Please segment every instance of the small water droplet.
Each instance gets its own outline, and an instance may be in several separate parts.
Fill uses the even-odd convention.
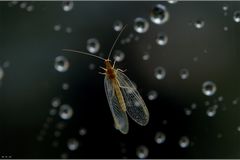
[[[72,28],[70,27],[66,27],[65,31],[67,32],[65,33],[70,33],[68,34],[72,33]]]
[[[113,58],[116,62],[120,62],[124,60],[125,56],[124,52],[120,50],[115,50],[113,53]]]
[[[26,8],[27,4],[26,2],[21,2],[20,5],[21,10],[22,9]]]
[[[226,26],[224,26],[224,31],[228,31],[228,27]]]
[[[206,111],[207,116],[210,117],[214,117],[216,114],[216,107],[215,106],[212,106],[208,107],[208,109]]]
[[[60,137],[61,136],[61,132],[59,131],[55,131],[54,134],[55,137]]]
[[[135,18],[134,23],[134,30],[138,33],[144,33],[148,31],[149,27],[149,22],[145,19],[140,17],[136,17],[138,18]]]
[[[240,125],[238,126],[237,127],[237,131],[240,132]]]
[[[87,40],[87,45],[86,49],[91,53],[97,53],[100,49],[100,45],[99,41],[95,38],[91,38]]]
[[[161,144],[165,142],[166,138],[166,135],[162,132],[157,132],[155,135],[155,141],[157,144]]]
[[[226,4],[222,6],[223,11],[227,11],[228,10],[228,6]]]
[[[59,115],[62,119],[66,120],[71,118],[72,117],[74,112],[73,111],[72,107],[66,104],[62,104],[64,105],[61,105],[59,111]]]
[[[197,20],[194,24],[197,29],[200,29],[204,27],[205,23],[203,20]]]
[[[191,115],[192,113],[192,111],[188,108],[184,108],[184,111],[187,116]]]
[[[162,33],[161,33],[157,35],[156,42],[158,45],[163,46],[167,44],[168,40],[168,38],[166,34]]]
[[[62,86],[63,91],[64,90],[68,90],[69,88],[69,84],[67,83],[63,83]]]
[[[180,138],[179,142],[179,146],[182,148],[187,148],[189,146],[190,142],[189,138],[186,136],[184,136]]]
[[[150,16],[151,21],[156,24],[160,25],[166,23],[168,21],[169,17],[169,13],[166,8],[166,7],[160,4],[156,4],[158,5],[155,5],[151,11]]]
[[[32,12],[34,10],[34,6],[32,5],[28,5],[30,6],[27,6],[26,10],[29,12]]]
[[[222,102],[224,98],[221,96],[219,98],[218,96],[218,101],[221,102]]]
[[[149,60],[150,56],[150,54],[146,52],[145,53],[142,57],[143,60],[145,61]]]
[[[2,67],[0,65],[0,81],[3,79],[4,75],[4,71]]]
[[[119,20],[116,20],[113,24],[113,29],[118,32],[119,30],[120,32],[123,27],[123,23]]]
[[[237,105],[239,100],[238,98],[237,98],[233,100],[232,103],[233,105]]]
[[[196,103],[192,103],[194,104],[191,104],[191,109],[196,109],[197,108],[197,104]]]
[[[87,129],[85,128],[80,128],[79,133],[81,136],[85,136],[87,133]]]
[[[51,110],[50,108],[49,115],[52,116],[56,115],[57,111],[55,108],[52,108]]]
[[[202,86],[202,90],[203,94],[207,96],[211,96],[214,95],[217,89],[217,88],[214,82],[210,81],[205,81],[207,82],[204,82]]]
[[[153,100],[157,99],[158,95],[158,93],[154,90],[152,90],[148,92],[148,99],[152,101]]]
[[[69,0],[67,1],[63,1],[62,7],[65,12],[71,11],[73,9],[74,3],[75,2]]]
[[[156,67],[154,71],[154,75],[156,79],[161,80],[165,78],[166,74],[166,72],[164,68],[159,66],[160,67]]]
[[[147,158],[147,157],[149,153],[149,151],[147,147],[143,145],[142,145],[136,148],[136,154],[138,158],[142,159]]]
[[[178,2],[178,0],[168,0],[169,5],[170,4],[174,4]]]
[[[55,25],[54,26],[54,31],[60,31],[61,29],[61,25],[59,24]]]
[[[239,23],[240,21],[240,11],[238,10],[233,13],[233,18],[236,23]]]
[[[67,142],[67,146],[70,151],[74,151],[78,149],[79,145],[79,143],[77,139],[73,138],[69,139]]]
[[[54,66],[57,71],[62,72],[66,72],[68,69],[70,64],[69,63],[69,62],[66,57],[62,56],[59,56],[55,58],[55,61]]]
[[[180,70],[179,73],[180,78],[184,80],[188,78],[189,77],[189,73],[188,69],[184,68]]]
[[[92,70],[94,70],[96,67],[94,63],[90,63],[89,65],[89,69]]]
[[[51,105],[56,108],[57,107],[61,104],[61,99],[58,97],[54,97],[51,102]]]
[[[3,68],[7,68],[10,67],[10,62],[6,60],[6,61],[3,62]]]

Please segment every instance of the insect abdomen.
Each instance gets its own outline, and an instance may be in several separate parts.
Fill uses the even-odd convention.
[[[116,80],[114,78],[113,83],[114,89],[118,100],[122,110],[125,112],[126,112],[126,107],[125,102],[120,89]]]

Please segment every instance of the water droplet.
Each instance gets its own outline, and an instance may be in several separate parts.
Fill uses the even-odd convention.
[[[237,98],[233,100],[232,103],[233,105],[237,105],[239,100],[238,98]]]
[[[60,137],[61,136],[61,132],[59,131],[55,131],[54,134],[55,137]]]
[[[148,92],[148,98],[149,100],[153,100],[157,99],[158,95],[158,93],[154,90],[152,90]]]
[[[222,6],[223,11],[227,11],[228,10],[228,6],[226,4]]]
[[[22,2],[20,5],[21,10],[22,9],[26,8],[27,4],[26,2]]]
[[[69,62],[66,57],[62,56],[59,56],[55,58],[55,61],[54,66],[57,71],[62,72],[66,72],[68,69],[70,64],[69,63]]]
[[[224,26],[224,31],[228,31],[228,27],[226,26]]]
[[[217,138],[222,138],[223,137],[222,133],[218,133],[217,136]]]
[[[197,108],[197,104],[196,103],[192,103],[194,104],[191,104],[191,109],[196,109]]]
[[[67,1],[63,1],[62,7],[65,12],[71,11],[73,9],[74,3],[75,2],[69,0]]]
[[[205,23],[203,20],[197,20],[194,24],[197,29],[200,29],[204,27]]]
[[[160,25],[166,23],[168,21],[169,17],[169,13],[166,8],[166,7],[160,4],[156,4],[158,5],[155,5],[151,11],[150,16],[151,21],[156,24]]]
[[[185,148],[189,146],[190,142],[189,138],[186,136],[182,136],[184,137],[181,137],[179,141],[179,145],[181,148]]]
[[[204,102],[205,106],[209,106],[210,104],[210,102],[208,101],[206,101]]]
[[[85,136],[87,133],[87,129],[85,128],[80,128],[79,133],[81,136]]]
[[[150,56],[150,54],[146,52],[145,53],[142,57],[143,60],[145,61],[149,60]]]
[[[143,145],[142,145],[136,148],[136,154],[138,158],[143,159],[147,157],[149,153],[149,151],[147,147]]]
[[[240,126],[237,126],[237,131],[240,132]]]
[[[73,151],[78,149],[79,145],[79,143],[77,139],[73,138],[69,139],[67,142],[67,146],[70,151]]]
[[[161,144],[165,142],[166,138],[166,135],[162,132],[157,132],[155,135],[155,141],[157,144]]]
[[[222,102],[224,98],[221,96],[219,98],[218,96],[218,101],[221,102]]]
[[[192,113],[192,111],[188,108],[184,108],[184,111],[187,116],[191,115]]]
[[[206,111],[206,113],[208,117],[212,117],[216,115],[216,107],[214,106],[210,106]]]
[[[168,40],[168,38],[166,34],[162,33],[161,33],[157,35],[156,42],[158,45],[163,46],[167,44]]]
[[[59,24],[55,25],[54,26],[54,31],[60,31],[61,29],[61,25]]]
[[[94,63],[90,63],[88,67],[89,67],[89,70],[94,70],[96,67]]]
[[[87,45],[86,49],[91,53],[97,53],[98,52],[100,48],[100,44],[98,40],[94,38],[91,38],[87,40]]]
[[[69,88],[69,84],[67,83],[63,83],[62,86],[63,91],[64,90],[68,90]]]
[[[235,11],[233,14],[233,18],[235,22],[239,23],[240,21],[240,11],[238,10],[239,11]]]
[[[10,67],[10,62],[6,60],[6,61],[3,62],[3,68],[7,68]]]
[[[59,111],[59,115],[61,118],[67,120],[65,119],[70,119],[73,115],[73,111],[72,107],[66,104],[62,104],[64,105],[61,105]]]
[[[72,33],[72,28],[70,27],[66,27],[65,31],[67,32],[65,33],[70,33],[68,34]]]
[[[156,67],[154,71],[154,75],[156,79],[161,80],[165,78],[166,74],[166,72],[164,68],[159,66],[160,67]]]
[[[30,6],[27,6],[26,10],[29,12],[32,12],[34,10],[34,6],[32,5],[28,5]]]
[[[138,33],[144,33],[148,31],[149,27],[149,23],[146,19],[139,17],[137,18],[135,18],[134,23],[134,30]]]
[[[16,0],[14,0],[10,2],[14,5],[17,5],[18,3],[18,1]]]
[[[183,79],[183,80],[188,78],[189,77],[189,73],[188,69],[184,68],[180,70],[179,73],[181,79]]]
[[[118,32],[119,30],[120,32],[123,27],[123,23],[119,20],[116,20],[113,24],[113,29]]]
[[[115,61],[120,62],[124,60],[125,56],[124,52],[120,50],[115,50],[113,53],[113,57]]]
[[[61,99],[57,97],[54,97],[51,102],[51,105],[56,108],[57,107],[61,104]]]
[[[178,0],[168,0],[169,5],[170,4],[174,4],[178,2]]]
[[[57,111],[55,108],[52,108],[51,110],[50,108],[49,115],[53,116],[56,115]]]
[[[207,82],[204,82],[202,86],[202,90],[203,94],[207,96],[211,96],[214,95],[217,89],[217,88],[214,82],[210,81],[205,81]]]
[[[0,65],[0,81],[3,79],[4,75],[4,71],[2,67]]]

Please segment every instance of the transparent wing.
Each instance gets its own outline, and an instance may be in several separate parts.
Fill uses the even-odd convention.
[[[124,98],[128,115],[136,122],[141,125],[143,126],[147,125],[147,124],[149,120],[149,113],[144,101],[143,100],[136,88],[134,84],[131,81],[125,74],[120,71],[116,71],[117,79],[120,86],[121,91]]]
[[[113,118],[114,120],[115,128],[124,134],[127,134],[129,129],[128,119],[126,113],[121,110],[120,105],[119,103],[113,87],[111,83],[111,80],[106,76],[105,75],[104,84],[106,94],[110,109],[112,113]]]

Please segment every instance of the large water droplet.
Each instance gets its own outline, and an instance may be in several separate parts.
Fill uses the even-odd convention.
[[[134,22],[134,30],[138,33],[144,33],[148,31],[149,27],[149,23],[146,19],[139,17],[135,19]]]
[[[87,47],[86,47],[89,52],[92,53],[97,53],[98,52],[100,48],[100,44],[98,40],[94,38],[91,38],[87,40]]]
[[[239,11],[235,11],[233,14],[233,18],[236,23],[239,23],[240,21],[240,11],[238,10]]]
[[[123,23],[119,20],[116,20],[113,24],[113,29],[118,32],[119,30],[120,32],[123,27]]]
[[[71,11],[73,9],[74,3],[73,1],[69,0],[65,1],[63,1],[62,7],[65,12]]]
[[[79,145],[79,143],[77,139],[73,138],[69,139],[67,142],[67,146],[70,151],[74,151],[78,149]]]
[[[150,18],[153,23],[161,25],[162,24],[166,23],[168,21],[169,17],[169,13],[166,8],[166,7],[160,4],[157,4],[157,5],[152,8],[154,9],[152,9],[150,14]]]
[[[186,136],[182,136],[184,137],[181,137],[179,141],[179,145],[181,148],[185,148],[189,146],[190,142],[189,138]]]
[[[66,104],[62,104],[64,105],[61,105],[59,111],[59,115],[62,119],[66,120],[71,118],[72,117],[74,112],[73,111],[72,107]]]
[[[155,135],[155,141],[157,144],[161,144],[165,142],[166,138],[166,135],[162,132],[157,132]]]
[[[147,157],[149,153],[149,151],[147,147],[143,145],[140,146],[136,148],[136,153],[137,157],[142,159]]]
[[[66,72],[68,69],[70,64],[69,63],[69,62],[66,57],[62,56],[59,56],[55,58],[55,61],[54,66],[57,71],[62,72]]]
[[[124,52],[120,50],[115,50],[113,53],[113,57],[115,61],[120,62],[124,60],[125,56]]]
[[[165,78],[166,74],[166,72],[164,68],[159,66],[160,67],[156,67],[154,71],[154,75],[156,79],[161,80]]]
[[[202,90],[203,94],[207,96],[211,96],[214,95],[217,89],[217,88],[214,82],[210,81],[205,81],[207,82],[204,82],[202,86]]]
[[[162,33],[161,33],[157,35],[156,42],[158,45],[163,46],[167,44],[168,40],[168,38],[166,34]]]
[[[155,100],[158,96],[158,95],[157,91],[153,90],[152,90],[148,92],[148,99],[151,100]]]

